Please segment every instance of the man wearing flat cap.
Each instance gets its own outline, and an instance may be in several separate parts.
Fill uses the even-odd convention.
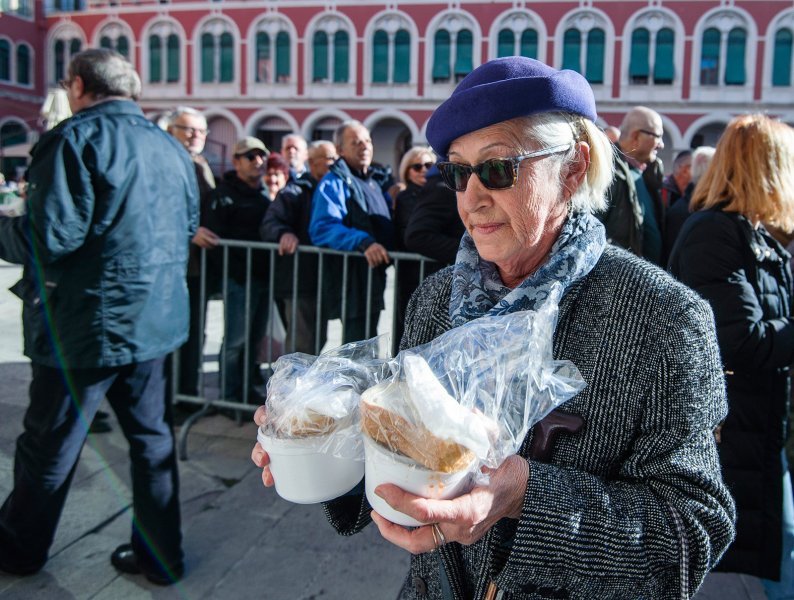
[[[263,397],[253,386],[261,381],[257,361],[257,347],[265,332],[268,314],[269,254],[263,251],[251,251],[250,281],[247,281],[247,253],[245,248],[228,248],[227,270],[224,274],[224,248],[216,248],[209,253],[208,258],[214,272],[226,278],[226,294],[224,298],[225,330],[221,356],[222,369],[226,380],[222,397],[245,402],[248,398],[256,402]],[[207,210],[202,216],[201,223],[223,239],[260,242],[259,227],[271,202],[267,189],[263,183],[269,152],[262,141],[254,137],[246,137],[236,143],[233,150],[233,169],[224,174],[216,189],[211,193]],[[246,290],[249,286],[249,328],[246,332]],[[244,382],[246,345],[248,349],[247,386]]]

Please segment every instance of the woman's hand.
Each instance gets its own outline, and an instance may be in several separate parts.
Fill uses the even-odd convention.
[[[380,485],[375,490],[390,506],[422,522],[435,523],[443,536],[441,543],[454,541],[466,545],[474,544],[500,519],[506,517],[516,519],[520,518],[529,475],[529,465],[526,459],[513,454],[496,470],[484,468],[483,472],[491,474],[489,486],[477,486],[469,493],[452,500],[436,500],[420,498],[391,484]],[[394,544],[415,554],[431,551],[437,548],[432,524],[411,530],[395,524],[373,511],[372,516],[383,537]]]
[[[275,483],[271,472],[269,468],[269,456],[262,447],[258,441],[252,450],[251,457],[252,461],[259,467],[263,469],[262,476],[263,484],[267,487],[272,487]],[[266,406],[259,406],[255,413],[253,419],[257,426],[261,426],[265,422]]]

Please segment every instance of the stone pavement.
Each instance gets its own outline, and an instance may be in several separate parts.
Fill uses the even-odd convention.
[[[323,600],[396,599],[410,559],[407,553],[382,540],[374,526],[351,538],[339,537],[326,521],[320,507],[290,504],[262,486],[259,472],[248,458],[255,436],[255,426],[246,418],[241,425],[222,415],[200,418],[188,435],[189,460],[180,462],[186,577],[178,584],[166,589],[151,584],[142,577],[121,575],[108,563],[111,551],[129,539],[131,494],[127,445],[112,417],[113,432],[90,435],[82,454],[47,565],[40,573],[23,579],[0,574],[0,596],[4,599],[77,599],[120,600],[146,598]],[[0,457],[0,502],[12,488],[14,441],[21,431],[30,373],[28,363],[21,353],[20,304],[6,289],[19,277],[19,268],[0,262]],[[696,600],[761,600],[765,598],[755,579],[730,580],[713,574]]]

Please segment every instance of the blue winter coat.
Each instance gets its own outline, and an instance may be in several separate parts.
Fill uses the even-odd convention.
[[[87,368],[116,366],[158,358],[185,342],[188,328],[188,297],[185,277],[189,243],[198,223],[198,192],[194,169],[188,154],[173,138],[148,121],[134,101],[111,100],[88,107],[43,136],[32,151],[26,216],[0,219],[0,258],[25,265],[23,279],[13,289],[23,299],[24,353],[35,362],[57,368]]]

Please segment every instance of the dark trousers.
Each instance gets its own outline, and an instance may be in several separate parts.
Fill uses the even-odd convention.
[[[0,510],[0,559],[6,564],[33,572],[45,564],[88,428],[101,401],[106,397],[130,446],[133,501],[132,545],[140,560],[156,571],[182,566],[182,559],[177,464],[170,406],[165,403],[164,358],[112,368],[60,370],[33,363],[29,407],[24,418],[24,431],[17,440],[14,469],[14,488]]]
[[[377,336],[378,323],[380,315],[380,311],[370,313],[369,329],[367,332],[366,323],[367,316],[347,317],[343,324],[343,345],[351,342],[369,339]]]
[[[179,382],[178,391],[182,394],[197,396],[199,392],[198,386],[199,380],[199,373],[202,367],[203,351],[205,339],[205,333],[201,321],[202,314],[201,297],[201,286],[200,277],[188,276],[187,281],[189,296],[189,304],[190,316],[188,341],[180,348],[179,363]],[[203,312],[206,321],[207,301],[209,294],[209,290],[205,289]]]

